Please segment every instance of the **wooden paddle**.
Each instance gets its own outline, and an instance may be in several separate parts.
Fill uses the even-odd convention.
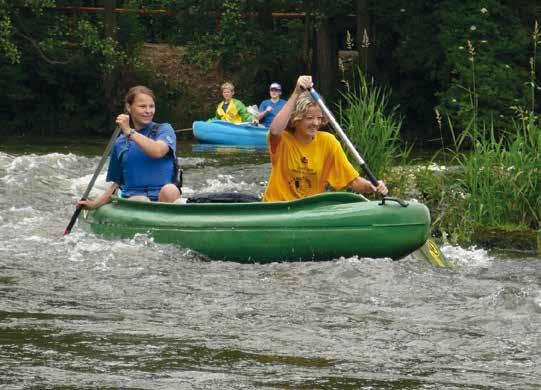
[[[314,100],[318,104],[336,132],[337,132],[346,145],[349,151],[354,157],[364,171],[370,182],[377,188],[378,180],[371,171],[367,164],[347,136],[331,112],[323,101],[321,97],[315,89],[311,88],[309,92]],[[423,259],[439,267],[450,267],[449,263],[445,258],[437,245],[430,237],[423,246],[422,246],[413,253],[413,256],[419,258]]]
[[[120,126],[117,126],[113,133],[112,137],[106,147],[104,152],[94,173],[81,199],[82,200],[86,200],[88,197],[93,186],[107,159],[118,136],[121,130]],[[81,205],[77,205],[76,209],[71,218],[69,223],[64,232],[64,236],[70,234],[71,230],[77,219],[82,209]]]

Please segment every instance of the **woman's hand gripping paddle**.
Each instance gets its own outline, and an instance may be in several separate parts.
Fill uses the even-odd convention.
[[[310,88],[310,94],[320,107],[328,119],[334,129],[346,145],[349,151],[354,157],[365,173],[370,182],[376,187],[378,186],[378,180],[371,171],[367,164],[354,146],[336,120],[334,116],[325,104],[320,96],[314,88]],[[413,252],[413,256],[417,258],[421,258],[439,267],[450,267],[449,263],[445,258],[435,242],[429,238],[420,248]]]
[[[81,199],[85,201],[88,197],[94,185],[96,180],[104,165],[120,132],[121,128],[117,126],[107,146],[91,179]],[[71,218],[69,223],[64,232],[64,236],[70,234],[71,230],[77,219],[82,209],[82,205],[77,205],[76,209]]]

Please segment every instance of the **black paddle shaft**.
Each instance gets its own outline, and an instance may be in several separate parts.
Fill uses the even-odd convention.
[[[117,126],[108,144],[92,177],[81,199],[82,201],[87,199],[96,180],[103,167],[121,130],[120,126]],[[69,223],[64,232],[64,236],[70,234],[71,230],[79,216],[83,206],[77,205],[76,209],[71,218]]]
[[[332,113],[328,108],[323,101],[321,97],[315,89],[311,87],[310,92],[312,97],[317,103],[320,107],[337,133],[345,143],[349,151],[355,158],[364,171],[370,182],[376,187],[377,187],[379,183],[377,179],[372,172],[369,167],[345,133],[337,121]]]

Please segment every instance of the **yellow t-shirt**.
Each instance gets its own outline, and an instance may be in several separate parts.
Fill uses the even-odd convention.
[[[326,132],[317,132],[313,141],[306,145],[302,144],[295,139],[293,134],[287,131],[283,131],[277,140],[277,144],[271,145],[271,134],[267,134],[267,141],[271,155],[272,169],[268,185],[263,197],[263,201],[287,201],[306,197],[324,192],[327,184],[336,189],[342,189],[360,175],[348,160],[339,142],[333,135]]]

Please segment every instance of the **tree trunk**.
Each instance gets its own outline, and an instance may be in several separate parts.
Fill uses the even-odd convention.
[[[322,94],[330,99],[337,93],[338,59],[338,49],[335,35],[331,26],[331,21],[327,18],[323,18],[316,27],[316,40],[314,46],[314,57],[312,74],[314,78],[314,82],[318,87]]]
[[[359,65],[365,74],[374,73],[374,66],[373,68],[374,61],[374,53],[372,49],[373,45],[373,35],[370,26],[369,0],[355,0],[356,14],[356,30],[357,28],[356,41],[357,48],[359,55]]]
[[[104,36],[113,40],[116,40],[116,17],[115,12],[116,4],[116,0],[104,0]],[[103,81],[104,93],[108,111],[110,115],[114,115],[115,105],[114,87],[115,83],[115,76],[114,71],[109,71],[104,74]]]
[[[304,19],[303,49],[302,50],[302,62],[304,71],[312,69],[312,60],[311,62],[312,54],[313,30],[313,24],[311,18],[307,12]]]
[[[257,8],[257,21],[259,26],[261,26],[262,30],[266,32],[267,31],[272,31],[273,27],[273,18],[272,16],[273,6],[272,2],[264,2],[262,3],[258,3]]]
[[[105,37],[115,39],[116,21],[116,13],[115,15],[116,1],[114,0],[104,0],[104,17]]]
[[[270,37],[274,34],[273,27],[274,27],[274,23],[272,15],[272,2],[266,1],[268,2],[258,3],[256,8],[257,14],[257,18],[256,20],[260,30],[263,34],[263,36]],[[258,61],[254,68],[254,80],[258,80],[263,83],[270,83],[279,71],[272,63]],[[268,40],[261,43],[259,50],[267,51],[269,46]]]

